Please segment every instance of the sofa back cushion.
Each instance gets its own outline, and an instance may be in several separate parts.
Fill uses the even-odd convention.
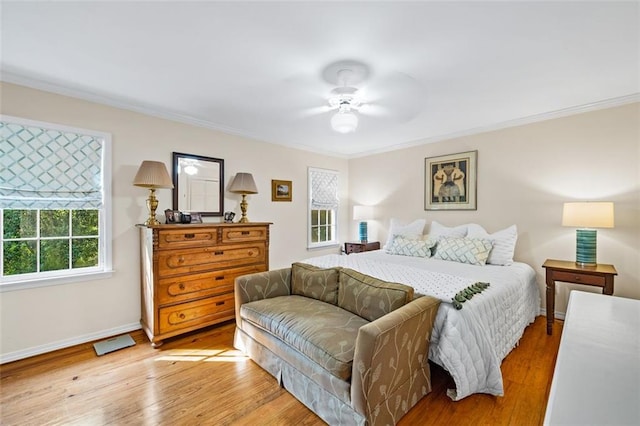
[[[411,301],[413,298],[414,291],[412,287],[397,283],[388,282],[363,274],[351,269],[346,268],[342,268],[339,273],[338,306],[355,314],[369,321],[373,321],[402,306]]]
[[[292,272],[291,278],[292,294],[299,295],[311,298],[336,305],[338,297],[338,291],[339,267],[325,269],[302,263],[293,263],[291,268]]]

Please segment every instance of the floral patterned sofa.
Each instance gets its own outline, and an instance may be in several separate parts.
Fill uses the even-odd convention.
[[[276,378],[283,387],[330,425],[377,425],[396,424],[431,388],[428,352],[432,327],[440,301],[431,297],[413,298],[413,288],[404,285],[385,282],[346,268],[322,269],[296,262],[292,267],[237,277],[235,281],[236,327],[234,345]]]

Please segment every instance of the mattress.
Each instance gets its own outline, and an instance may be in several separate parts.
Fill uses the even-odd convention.
[[[509,266],[484,265],[480,266],[428,258],[394,255],[379,250],[349,255],[328,255],[306,259],[302,262],[321,267],[341,266],[351,268],[383,280],[398,282],[414,287],[416,294],[427,294],[443,300],[438,311],[430,344],[429,359],[446,369],[455,381],[456,389],[450,389],[446,392],[450,398],[456,401],[475,393],[484,393],[503,396],[504,388],[500,366],[502,361],[517,344],[528,325],[534,321],[539,312],[540,294],[535,278],[535,271],[527,264],[516,262]],[[458,291],[475,282],[487,282],[491,286],[462,304],[462,309],[455,309],[450,300]]]

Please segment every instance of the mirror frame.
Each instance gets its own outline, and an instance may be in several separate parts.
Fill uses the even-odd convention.
[[[180,159],[190,159],[200,161],[215,163],[219,163],[219,170],[220,174],[219,179],[219,206],[217,211],[194,211],[184,210],[193,213],[199,213],[203,216],[223,216],[224,208],[224,160],[222,159],[196,155],[174,152],[173,153],[173,183],[174,187],[173,192],[173,210],[180,210],[178,206],[178,201],[181,189],[179,186],[179,163]]]

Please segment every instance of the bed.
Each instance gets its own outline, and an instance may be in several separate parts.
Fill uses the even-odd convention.
[[[484,393],[501,396],[505,393],[500,367],[502,361],[517,344],[525,329],[539,313],[540,297],[534,271],[529,265],[515,261],[507,265],[475,265],[426,257],[389,254],[385,249],[361,253],[347,255],[326,255],[307,259],[302,262],[321,267],[344,266],[384,280],[402,283],[413,286],[417,295],[428,294],[443,300],[438,311],[430,345],[429,359],[446,369],[455,381],[456,389],[449,389],[447,393],[455,402],[475,393]],[[485,282],[491,285],[462,304],[461,309],[456,309],[451,300],[459,291],[476,282]]]

